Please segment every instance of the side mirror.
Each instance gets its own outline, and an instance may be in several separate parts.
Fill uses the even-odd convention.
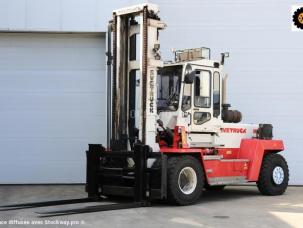
[[[229,58],[229,52],[224,52],[226,53],[221,53],[221,65],[224,65],[226,57],[227,58]]]
[[[195,71],[193,71],[191,72],[186,74],[184,78],[184,82],[187,84],[192,84],[194,81],[195,75]]]

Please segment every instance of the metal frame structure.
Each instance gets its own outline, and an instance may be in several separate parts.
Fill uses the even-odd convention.
[[[133,197],[135,202],[139,202],[143,203],[152,199],[165,199],[167,196],[166,188],[167,176],[167,157],[165,154],[158,152],[152,152],[150,146],[136,144],[133,151],[116,151],[106,152],[105,148],[102,145],[90,144],[87,153],[87,174],[86,191],[88,192],[88,196],[94,198],[99,198],[101,194],[110,195],[115,195],[115,194],[124,196]],[[132,158],[134,161],[134,167],[112,167],[102,166],[102,162],[109,158],[120,159]],[[150,184],[151,176],[156,172],[161,173],[161,184],[159,189],[152,189]],[[161,157],[162,165],[158,168],[147,168],[147,160],[151,158],[158,158]],[[116,185],[112,186],[107,185],[103,178],[113,178],[120,179],[115,181]],[[130,186],[119,185],[122,179],[130,179],[134,181],[134,184]]]

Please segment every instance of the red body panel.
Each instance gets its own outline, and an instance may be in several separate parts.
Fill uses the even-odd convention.
[[[198,154],[199,158],[201,158],[202,163],[208,183],[211,183],[211,180],[218,178],[223,180],[225,178],[234,178],[238,181],[237,177],[240,177],[246,181],[257,181],[259,176],[260,169],[262,164],[263,157],[265,153],[274,152],[278,152],[284,150],[283,140],[272,140],[250,139],[242,139],[241,143],[240,148],[219,148],[215,149],[211,148],[187,148],[165,147],[161,147],[160,152],[168,154]]]
[[[238,177],[247,176],[247,172],[249,161],[244,161],[240,160],[238,161],[226,159],[222,159],[224,160],[205,160],[203,161],[206,175],[209,182],[209,178],[213,178],[234,177]]]
[[[238,158],[244,159],[248,159],[250,160],[250,164],[248,170],[248,175],[247,177],[248,181],[257,181],[259,176],[260,169],[262,164],[262,160],[265,153],[283,151],[284,149],[283,141],[281,140],[270,140],[250,139],[243,139],[241,142]]]

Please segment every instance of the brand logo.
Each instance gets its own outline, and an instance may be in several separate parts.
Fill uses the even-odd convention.
[[[293,6],[292,7],[292,31],[303,31],[303,5],[295,5]]]
[[[149,111],[150,113],[154,113],[154,90],[155,84],[154,80],[155,76],[154,75],[154,70],[151,70],[150,73],[149,88],[150,86],[149,91]]]
[[[245,134],[247,130],[248,129],[242,128],[222,128],[220,129],[222,133],[234,133]]]

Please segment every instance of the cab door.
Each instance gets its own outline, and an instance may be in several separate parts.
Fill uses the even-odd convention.
[[[195,75],[193,83],[192,96],[192,108],[191,112],[192,120],[191,129],[191,133],[198,133],[207,131],[207,122],[211,121],[212,115],[212,111],[213,113],[212,106],[212,70],[205,69],[195,70]]]

